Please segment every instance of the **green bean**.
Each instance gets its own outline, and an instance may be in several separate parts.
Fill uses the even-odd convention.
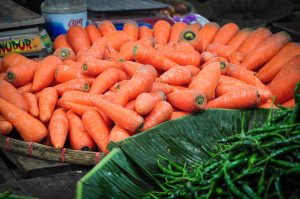
[[[243,189],[248,195],[249,196],[254,199],[260,199],[260,198],[253,190],[248,184],[243,184]]]
[[[288,168],[300,167],[300,163],[295,163],[282,160],[274,159],[270,159],[270,162],[276,165],[281,167]]]
[[[267,161],[263,168],[263,170],[258,182],[258,187],[257,192],[260,196],[262,194],[265,188],[265,175],[266,169],[268,162],[269,161]]]
[[[179,176],[183,174],[179,172],[177,172],[171,171],[165,168],[160,162],[160,161],[159,159],[157,164],[160,170],[167,174],[175,176]]]
[[[299,174],[300,174],[300,167],[294,167],[296,168],[292,168],[286,171],[286,173],[287,175],[296,173]]]
[[[281,188],[280,177],[277,175],[275,178],[275,179],[274,183],[276,192],[279,198],[280,199],[284,199],[284,197],[283,197]]]
[[[243,172],[238,175],[234,178],[234,181],[238,180],[246,176],[256,174],[262,173],[264,170],[264,168],[262,167],[258,167],[256,168],[244,169]]]
[[[269,180],[268,184],[267,185],[266,190],[264,195],[264,199],[268,199],[268,193],[271,185],[274,180],[275,176],[275,174],[273,174]]]
[[[266,144],[264,144],[260,145],[264,148],[267,147],[273,147],[284,146],[292,144],[293,142],[298,143],[296,142],[300,141],[300,135],[296,135],[296,136],[291,137],[284,139],[286,140],[276,141],[270,142]]]

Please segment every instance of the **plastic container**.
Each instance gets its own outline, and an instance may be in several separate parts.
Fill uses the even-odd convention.
[[[43,16],[44,16],[46,22],[46,28],[50,35],[52,39],[53,39],[60,34],[64,34],[71,27],[76,25],[80,25],[84,27],[86,26],[87,22],[87,5],[85,0],[45,0],[41,5],[41,11]]]

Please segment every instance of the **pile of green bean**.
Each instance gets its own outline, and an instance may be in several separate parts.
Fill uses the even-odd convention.
[[[300,94],[295,92],[296,107],[293,109],[287,109],[283,108],[278,111],[271,110],[268,118],[262,127],[257,128],[237,134],[219,141],[212,150],[206,150],[206,153],[211,157],[208,162],[200,163],[191,166],[186,165],[180,165],[164,158],[159,158],[158,166],[162,173],[157,175],[158,183],[160,190],[151,192],[147,194],[147,198],[269,198],[300,198],[300,125],[299,121],[300,99]],[[298,83],[295,91],[299,90],[300,84]]]

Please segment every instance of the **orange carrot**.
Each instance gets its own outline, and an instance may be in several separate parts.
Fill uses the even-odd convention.
[[[62,83],[75,79],[85,79],[86,77],[86,76],[82,74],[80,69],[71,67],[66,65],[58,65],[56,69],[55,70],[55,79],[57,82],[58,83]]]
[[[113,48],[110,44],[107,44],[105,49],[104,58],[106,60],[110,61],[114,60],[116,56],[117,56],[119,52]]]
[[[88,92],[90,87],[88,82],[84,79],[74,79],[67,81],[63,83],[53,86],[53,88],[55,88],[59,96],[63,94],[65,92],[69,90],[76,90],[86,92]]]
[[[156,78],[157,77],[157,73],[155,69],[151,66],[150,65],[146,65],[138,68],[133,77],[123,86],[116,92],[115,96],[114,103],[124,106],[126,105],[128,101],[136,98],[140,93],[147,92],[150,90],[152,84]]]
[[[204,64],[205,63],[212,58],[216,56],[214,53],[207,51],[205,51],[201,53],[201,60]]]
[[[135,110],[138,114],[143,115],[145,115],[149,113],[153,108],[155,104],[155,101],[153,97],[150,93],[142,93],[138,95],[135,101]]]
[[[144,64],[141,64],[136,62],[128,61],[124,61],[126,62],[121,62],[121,69],[125,71],[127,75],[128,74],[131,78],[132,77],[138,68]]]
[[[167,58],[158,51],[153,48],[149,46],[143,45],[136,45],[133,49],[133,55],[135,60],[140,63],[145,64],[149,64],[159,70],[165,71],[173,67],[178,66],[178,64],[171,60]]]
[[[209,44],[211,44],[215,36],[219,30],[220,28],[219,24],[218,24],[214,22],[209,22],[204,25],[199,32],[199,37],[200,37],[202,42],[202,46],[201,47],[202,51],[205,51]]]
[[[184,66],[186,68],[191,72],[192,76],[192,77],[197,75],[200,71],[200,68],[194,65],[188,65]]]
[[[224,25],[219,29],[219,30],[215,36],[212,42],[213,44],[217,44],[226,45],[239,31],[239,27],[234,23],[228,23]]]
[[[109,35],[105,36],[105,41],[110,45],[116,50],[119,51],[121,46],[125,43],[129,41],[129,36],[123,31],[116,31],[114,32]]]
[[[1,72],[6,72],[6,71],[10,66],[19,65],[25,61],[28,60],[26,57],[20,54],[16,53],[10,53],[5,55],[2,61],[1,68],[2,66]]]
[[[97,96],[92,96],[90,99],[93,104],[100,110],[117,124],[121,126],[123,128],[130,131],[137,131],[141,129],[143,125],[144,121],[144,119],[138,114],[135,111],[129,110],[119,105],[113,104],[113,103],[106,100],[101,97]]]
[[[89,99],[90,95],[90,94],[85,92],[73,90],[70,90],[63,93],[60,99],[64,101],[67,101],[76,103],[89,106],[92,106],[92,104]]]
[[[124,80],[124,75],[126,78],[126,74],[123,74],[122,76],[123,71],[115,68],[108,68],[102,72],[96,79],[94,83],[92,85],[89,92],[93,94],[99,93],[97,94],[102,94],[117,82]]]
[[[157,82],[154,82],[152,85],[151,89],[149,90],[152,92],[158,91],[162,91],[163,93],[168,94],[178,89],[175,88],[175,87],[168,84],[161,83]]]
[[[66,38],[68,43],[72,46],[72,48],[76,54],[81,50],[87,50],[91,46],[88,35],[85,29],[81,26],[73,26],[69,28],[66,34]]]
[[[199,31],[202,27],[202,25],[200,23],[196,22],[194,23],[189,25],[189,28],[195,31]]]
[[[161,102],[157,102],[152,110],[145,118],[145,122],[143,128],[140,130],[144,131],[154,126],[169,120],[172,114],[173,110],[172,106],[166,101],[159,101]]]
[[[282,31],[271,36],[257,46],[257,48],[245,55],[245,56],[241,64],[243,66],[250,70],[256,70],[266,63],[270,60],[271,60],[274,55],[284,46],[289,42],[291,38],[290,37],[286,32]]]
[[[156,45],[156,49],[166,57],[170,59],[178,64],[183,66],[190,65],[199,66],[201,59],[200,53],[194,50],[188,50],[176,49],[172,47],[159,45]]]
[[[201,38],[200,33],[199,31],[195,31],[189,28],[186,28],[186,29],[182,31],[180,36],[179,38],[179,42],[182,42],[187,43],[194,47],[194,49],[198,51],[199,52],[200,52],[204,49],[202,49],[203,45],[202,36]]]
[[[104,36],[104,37],[111,34],[116,31],[116,29],[114,25],[111,21],[107,20],[102,21],[99,25],[98,28],[102,36]]]
[[[277,98],[274,100],[278,103],[282,103],[292,98],[293,96],[295,87],[298,81],[300,81],[300,55],[296,55],[286,63],[285,67],[282,68],[274,78],[267,86],[271,90],[272,94]]]
[[[207,47],[207,51],[208,51],[219,56],[223,57],[230,62],[235,64],[239,63],[243,60],[243,56],[240,52],[236,51],[232,48],[229,46],[224,45],[215,43],[212,44],[211,44]]]
[[[169,42],[172,42],[177,43],[179,40],[180,35],[183,30],[187,27],[187,24],[183,22],[177,22],[172,26],[170,35]]]
[[[97,39],[101,38],[101,34],[96,26],[92,24],[90,24],[85,28],[89,38],[90,43],[93,44]]]
[[[119,63],[114,62],[105,60],[92,59],[85,61],[82,65],[82,73],[86,75],[95,76],[97,76],[105,70],[105,69],[110,68],[119,68],[121,64]]]
[[[205,95],[207,99],[207,101],[214,99],[215,95],[215,90],[216,88],[221,75],[221,67],[223,67],[223,65],[221,63],[217,62],[213,62],[211,63],[210,63],[197,74],[192,80],[188,86],[189,89],[192,89],[202,91]]]
[[[134,41],[138,40],[139,32],[138,24],[137,23],[133,21],[128,21],[130,22],[125,22],[123,26],[123,31],[128,34],[129,38],[130,41]]]
[[[132,100],[128,102],[125,106],[125,108],[130,110],[135,111],[135,100]]]
[[[286,63],[292,58],[297,55],[300,54],[300,48],[299,44],[292,42],[291,42],[284,47],[269,61],[261,68],[257,74],[257,77],[264,83],[269,83],[276,75],[280,70],[281,68],[285,67]]]
[[[90,48],[86,50],[82,50],[77,53],[76,57],[76,61],[79,62],[83,63],[85,61],[89,59],[103,59],[105,54],[105,51],[108,46],[104,38],[102,38],[97,40],[96,40]]]
[[[167,100],[172,106],[177,108],[180,110],[190,112],[197,112],[204,109],[204,107],[206,103],[206,98],[205,94],[201,91],[197,90],[179,90],[181,91],[176,91],[171,93],[167,95]]]
[[[32,116],[37,117],[39,116],[39,114],[38,101],[36,96],[32,93],[26,92],[27,93],[23,93],[22,95],[27,103],[28,107],[28,111]]]
[[[268,100],[268,101],[258,106],[260,108],[272,108],[275,109],[273,108],[278,109],[278,107],[270,100]]]
[[[44,89],[43,89],[40,95],[38,100],[39,108],[39,117],[41,121],[45,123],[46,122],[50,121],[51,117],[55,107],[58,97],[57,91],[52,87],[48,87]]]
[[[109,129],[105,122],[104,121],[101,115],[98,111],[90,109],[89,108],[82,116],[82,120],[84,127],[95,142],[101,151],[107,154],[109,152],[107,148],[109,141]]]
[[[154,99],[155,102],[161,101],[165,101],[166,100],[166,96],[164,92],[160,91],[152,91],[154,92],[150,92],[150,93]]]
[[[168,84],[176,86],[180,85],[182,85],[180,86],[189,84],[192,79],[192,75],[191,71],[184,67],[175,67],[177,68],[172,68],[163,73],[160,77],[156,79],[156,82],[159,82]]]
[[[110,93],[113,92],[111,93],[117,92],[118,92],[118,91],[122,86],[126,85],[126,82],[130,81],[126,79],[127,80],[123,80],[116,83],[112,86],[109,88]]]
[[[2,80],[6,80],[6,74],[7,73],[3,72],[1,73],[0,74],[0,79]]]
[[[155,39],[158,44],[164,44],[168,43],[171,31],[171,26],[168,21],[163,20],[159,20],[154,24],[153,29],[153,34]]]
[[[32,82],[31,82],[27,84],[18,88],[17,87],[17,92],[21,94],[25,93],[26,92],[33,92],[32,87]]]
[[[66,60],[64,61],[63,61],[62,65],[66,65],[71,67],[74,68],[81,69],[82,63],[70,60]]]
[[[75,59],[75,54],[71,48],[63,47],[59,47],[61,48],[57,48],[54,52],[53,55],[58,57],[59,58],[63,61],[67,60],[71,60],[74,61]]]
[[[126,49],[128,49],[129,45],[131,47],[133,47],[137,44],[146,45],[150,45],[148,46],[154,47],[156,43],[155,39],[152,37],[145,37],[147,38],[143,38],[133,42],[132,41],[125,43],[121,46],[120,51],[122,51]]]
[[[240,47],[251,33],[252,33],[253,29],[251,28],[244,28],[240,30],[227,44],[229,46],[233,49],[236,50]]]
[[[1,98],[0,99],[0,114],[10,122],[16,129],[24,140],[30,142],[39,142],[44,139],[47,135],[47,129],[44,125],[44,124],[39,121],[19,107]]]
[[[287,100],[287,101],[282,103],[282,106],[287,107],[295,107],[295,99],[293,98],[289,100]]]
[[[177,119],[185,116],[190,114],[190,112],[182,111],[173,111],[173,112],[170,119],[171,120]]]
[[[95,144],[92,138],[88,133],[85,128],[82,121],[79,116],[77,116],[73,111],[69,111],[68,110],[67,115],[69,130],[69,136],[71,147],[72,149],[77,150],[89,151],[93,149],[95,145]]]
[[[250,52],[256,48],[259,44],[265,40],[270,36],[272,35],[271,31],[266,28],[262,27],[257,29],[252,32],[238,49],[238,51],[242,53],[242,54],[246,54]]]
[[[8,135],[13,129],[13,128],[12,124],[8,121],[1,115],[0,116],[0,134],[3,135]]]
[[[58,149],[62,149],[64,147],[65,143],[68,133],[68,121],[67,117],[66,112],[63,108],[57,108],[53,113],[48,126],[50,138],[54,148]]]
[[[207,103],[205,108],[217,108],[236,109],[242,109],[253,108],[259,105],[259,96],[258,92],[255,88],[247,87],[242,87],[241,89],[235,90],[225,94],[215,99],[210,101]]]
[[[55,70],[58,64],[61,64],[61,60],[55,56],[51,55],[47,57],[42,61],[40,62],[38,67],[34,75],[33,81],[32,90],[36,92],[39,91],[48,86],[53,82],[55,74]]]
[[[149,27],[145,26],[141,26],[140,28],[139,26],[139,39],[153,37],[153,33],[151,29]]]
[[[98,110],[94,107],[92,106],[82,105],[84,104],[79,104],[74,102],[63,100],[60,99],[58,102],[62,108],[64,108],[66,110],[71,110],[78,115],[81,116],[88,110],[91,109]]]
[[[8,82],[4,80],[0,80],[0,98],[2,98],[15,105],[19,107],[25,111],[27,112],[28,110],[28,106],[25,99],[24,98],[21,94],[17,92],[17,90],[13,85]]]
[[[55,50],[61,47],[65,47],[69,48],[73,49],[72,48],[68,42],[67,41],[66,36],[65,34],[61,34],[57,36],[54,41],[54,50]]]
[[[6,72],[6,79],[15,86],[19,87],[24,85],[32,81],[34,76],[34,74],[37,69],[37,63],[31,60],[26,58],[23,62],[19,62],[9,67]]]
[[[112,129],[109,136],[109,141],[116,142],[122,141],[123,140],[131,136],[130,135],[126,130],[121,127],[117,125],[115,125]]]

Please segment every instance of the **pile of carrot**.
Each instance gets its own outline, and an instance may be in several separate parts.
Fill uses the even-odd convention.
[[[210,108],[246,109],[260,107],[269,108],[278,104],[288,107],[294,106],[293,92],[296,84],[300,79],[300,46],[292,41],[289,35],[284,32],[273,33],[263,27],[254,30],[249,28],[241,29],[233,22],[221,26],[213,21],[204,25],[197,24],[189,25],[179,22],[172,25],[165,21],[159,19],[151,29],[144,26],[140,27],[134,22],[126,22],[122,30],[117,30],[111,21],[104,21],[97,26],[91,24],[84,28],[80,26],[71,27],[66,34],[58,36],[54,41],[55,52],[41,60],[32,60],[16,53],[7,54],[1,61],[0,70],[0,134],[7,135],[15,128],[25,141],[45,143],[59,149],[66,147],[66,140],[69,139],[71,148],[77,150],[98,150],[108,154],[107,144],[111,141],[116,142],[170,120]]]

